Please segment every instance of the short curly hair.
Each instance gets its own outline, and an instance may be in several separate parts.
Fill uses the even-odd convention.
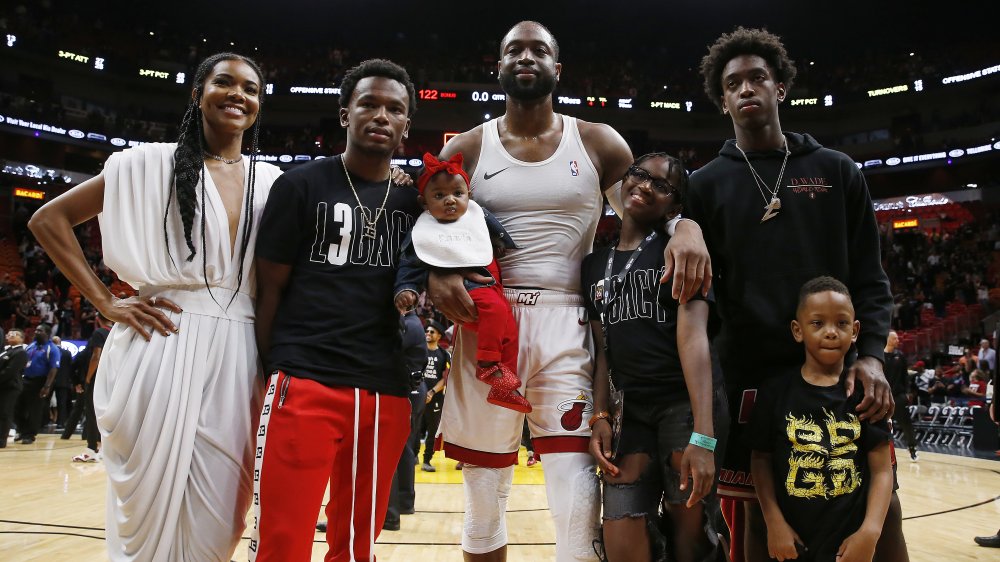
[[[343,79],[340,86],[341,91],[339,103],[342,108],[348,107],[357,83],[368,77],[382,77],[397,81],[406,88],[408,96],[408,117],[412,117],[416,110],[416,96],[414,86],[406,70],[401,66],[387,59],[369,59],[348,70]]]
[[[837,279],[829,276],[819,276],[808,281],[800,288],[797,307],[797,311],[801,310],[809,296],[824,292],[833,292],[841,294],[851,299],[851,295],[847,286]]]
[[[797,72],[794,61],[790,59],[780,38],[764,29],[746,28],[739,26],[731,33],[724,33],[709,48],[709,52],[701,60],[700,71],[704,79],[704,91],[720,110],[722,109],[721,98],[723,94],[721,75],[726,65],[733,59],[742,55],[757,55],[764,59],[773,72],[776,81],[784,84],[790,90]]]

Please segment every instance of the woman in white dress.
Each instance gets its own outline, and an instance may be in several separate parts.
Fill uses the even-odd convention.
[[[176,144],[151,143],[111,155],[102,173],[43,206],[28,225],[57,266],[103,315],[116,323],[106,343],[97,374],[94,398],[108,480],[106,515],[108,555],[112,561],[229,562],[244,529],[252,489],[253,439],[262,391],[253,326],[253,252],[258,220],[279,168],[256,160],[263,75],[253,60],[223,52],[202,62],[195,74],[193,91]],[[138,296],[118,300],[91,271],[71,228],[98,215],[106,264],[139,292]],[[240,154],[246,132],[252,140],[249,158]]]

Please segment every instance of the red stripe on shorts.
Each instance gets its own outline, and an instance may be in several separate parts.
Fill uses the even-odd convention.
[[[517,464],[517,452],[503,453],[494,453],[469,449],[444,441],[444,449],[446,457],[465,463],[477,466],[492,468],[504,468]]]
[[[552,436],[548,437],[533,437],[531,442],[535,452],[539,454],[558,453],[589,453],[589,448],[590,438],[583,436]]]

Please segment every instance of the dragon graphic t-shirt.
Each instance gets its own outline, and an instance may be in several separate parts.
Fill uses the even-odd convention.
[[[773,377],[759,389],[751,418],[749,436],[753,450],[771,454],[775,497],[784,517],[804,542],[812,559],[833,561],[842,541],[859,528],[865,514],[869,481],[868,453],[881,443],[892,438],[885,421],[874,424],[859,420],[855,408],[863,397],[862,385],[857,385],[855,393],[848,398],[843,384],[826,387],[813,385],[804,380],[796,368],[783,376]]]

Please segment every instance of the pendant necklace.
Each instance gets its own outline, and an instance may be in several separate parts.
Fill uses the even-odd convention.
[[[765,212],[760,222],[763,223],[776,216],[781,208],[781,201],[777,196],[781,183],[790,152],[787,146],[787,138],[783,146],[785,152],[783,162],[776,182],[774,186],[773,190],[768,190],[767,185],[751,164],[745,152],[740,148],[738,143],[734,143],[743,156],[751,172],[757,186],[765,202]],[[771,195],[768,199],[768,191]]]
[[[364,224],[363,231],[363,238],[376,239],[376,225],[381,216],[384,212],[392,182],[391,173],[388,182],[385,196],[381,206],[377,208],[373,218],[371,218],[367,210],[361,202],[358,194],[354,186],[344,160],[343,155],[341,155],[341,160],[346,177],[351,190],[355,197],[362,214]]]

